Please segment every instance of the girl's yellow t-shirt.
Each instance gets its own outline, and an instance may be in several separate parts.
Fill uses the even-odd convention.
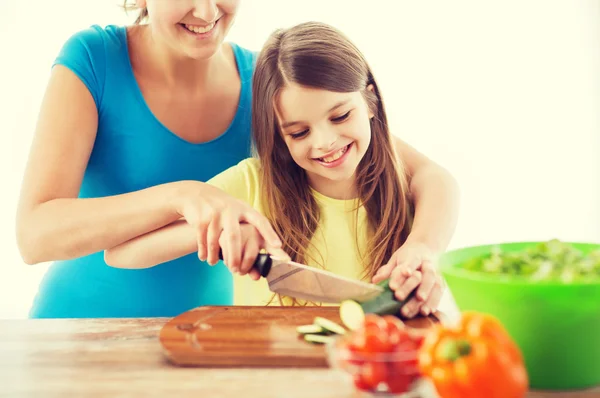
[[[340,200],[329,198],[313,190],[313,194],[321,211],[320,224],[316,230],[306,257],[308,258],[323,259],[323,263],[309,263],[308,266],[316,266],[343,276],[365,281],[365,266],[361,260],[361,255],[365,253],[368,234],[366,211],[362,205],[356,210],[358,201],[354,200]],[[249,204],[264,215],[260,177],[260,161],[255,158],[248,158],[211,179],[208,183]],[[234,275],[234,305],[241,305],[276,305],[280,305],[280,301],[269,289],[266,279],[262,278],[256,282],[248,276]],[[283,297],[283,305],[291,304],[291,298]],[[301,305],[307,303],[301,300],[297,300]]]

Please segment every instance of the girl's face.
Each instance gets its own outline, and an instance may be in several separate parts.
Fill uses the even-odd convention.
[[[153,36],[160,39],[176,52],[195,59],[204,59],[212,56],[223,42],[225,37],[232,25],[239,5],[240,0],[138,0],[138,7],[147,7]]]
[[[336,187],[348,188],[354,181],[354,174],[370,143],[371,137],[370,119],[373,115],[361,92],[341,93],[305,87],[290,83],[281,91],[276,109],[277,117],[284,140],[294,161],[307,172],[311,186],[318,191],[327,195],[338,196],[345,194],[335,192]]]

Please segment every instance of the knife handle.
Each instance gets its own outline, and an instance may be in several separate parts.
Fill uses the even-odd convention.
[[[270,271],[272,264],[272,260],[271,256],[267,253],[259,253],[253,265],[253,269],[256,269],[262,277],[267,277]],[[220,248],[219,253],[219,260],[223,260],[222,250]]]

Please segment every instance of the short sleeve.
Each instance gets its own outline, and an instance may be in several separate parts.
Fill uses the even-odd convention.
[[[99,110],[103,92],[106,70],[106,55],[102,27],[94,26],[78,32],[72,35],[64,44],[54,62],[53,66],[58,65],[63,65],[75,73],[86,86],[94,99],[97,107]]]
[[[235,43],[231,42],[230,44],[236,56],[237,61],[241,78],[245,81],[251,83],[253,75],[257,60],[258,52],[242,47]]]
[[[207,183],[220,189],[232,196],[249,204],[259,211],[260,191],[260,186],[259,163],[258,159],[252,158],[248,158],[229,168],[210,179]]]

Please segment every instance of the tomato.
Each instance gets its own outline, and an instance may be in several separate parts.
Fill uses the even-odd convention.
[[[388,373],[390,377],[403,377],[409,375],[418,374],[418,360],[416,355],[414,359],[404,359],[388,363]]]
[[[365,347],[365,351],[371,353],[379,353],[390,352],[393,347],[393,343],[389,341],[388,324],[385,319],[375,314],[366,314],[362,329],[360,330],[364,333]]]
[[[396,317],[391,315],[387,315],[382,318],[386,325],[386,331],[389,343],[394,346],[398,344],[402,340],[403,334],[406,333],[404,324]]]
[[[412,384],[414,380],[414,377],[407,375],[398,375],[389,378],[386,382],[389,392],[394,394],[405,393],[409,391]]]
[[[347,335],[344,339],[347,352],[351,356],[344,362],[359,370],[354,376],[354,384],[357,389],[364,391],[375,391],[381,383],[385,383],[388,387],[389,392],[397,394],[409,391],[413,382],[420,377],[417,352],[423,341],[425,333],[407,328],[400,319],[393,315],[380,316],[373,314],[367,314],[361,328]],[[375,359],[391,355],[397,359],[388,361],[379,361]]]
[[[370,361],[365,363],[362,367],[361,372],[361,377],[363,382],[370,386],[371,389],[376,389],[379,384],[386,381],[388,374],[386,364],[385,362]]]
[[[393,349],[393,345],[389,342],[387,334],[385,329],[380,329],[378,325],[372,324],[367,324],[364,329],[365,351],[372,353],[384,353],[389,352]]]
[[[407,349],[400,350],[397,361],[388,362],[388,376],[387,385],[391,393],[400,393],[409,391],[411,385],[420,375],[418,367],[418,358],[416,348]]]
[[[421,331],[411,331],[413,332],[409,332],[410,337],[416,344],[418,348],[420,348],[424,341],[426,334],[425,332]]]
[[[387,331],[387,323],[381,316],[371,313],[369,313],[365,315],[363,326],[364,328],[371,327],[371,324],[375,326],[379,329],[383,331]]]
[[[389,331],[391,327],[392,327],[398,330],[403,330],[405,329],[405,325],[398,317],[391,315],[386,315],[382,317],[382,319],[386,324],[386,326],[388,330]]]
[[[360,373],[356,373],[355,375],[354,373],[353,381],[356,388],[363,391],[367,391],[371,390],[371,386],[363,380],[362,374]]]

